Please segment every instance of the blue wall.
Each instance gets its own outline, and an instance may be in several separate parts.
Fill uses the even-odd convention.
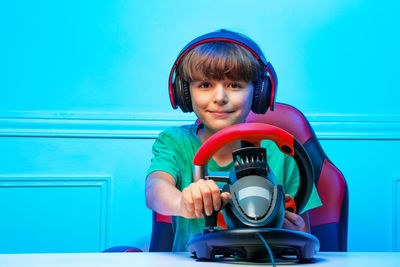
[[[159,131],[169,126],[191,122],[195,116],[172,110],[168,99],[167,80],[171,66],[177,54],[186,43],[198,35],[221,28],[227,28],[245,33],[257,41],[277,71],[279,79],[278,101],[295,105],[308,116],[328,155],[343,172],[348,182],[350,192],[349,251],[383,251],[400,250],[400,173],[398,169],[400,144],[400,111],[398,107],[400,67],[398,5],[395,1],[339,1],[252,1],[246,4],[237,0],[205,1],[150,1],[26,1],[2,4],[0,10],[0,170],[0,253],[47,252],[95,252],[114,245],[128,244],[147,249],[149,241],[151,215],[144,205],[144,177],[151,155],[151,146]]]

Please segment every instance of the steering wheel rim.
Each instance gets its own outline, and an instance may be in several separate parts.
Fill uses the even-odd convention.
[[[260,141],[266,139],[273,141],[277,145],[281,152],[289,156],[293,157],[298,167],[300,176],[299,185],[295,195],[294,200],[297,209],[297,213],[301,213],[309,200],[314,182],[314,174],[312,164],[307,152],[299,141],[292,135],[286,131],[278,127],[263,123],[243,123],[231,126],[221,130],[213,135],[203,143],[197,152],[193,160],[194,168],[194,180],[204,179],[207,174],[207,164],[216,151],[228,144],[232,142],[241,140],[253,143],[253,144],[260,147]]]

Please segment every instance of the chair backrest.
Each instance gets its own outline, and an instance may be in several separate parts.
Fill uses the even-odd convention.
[[[283,129],[292,134],[306,149],[311,159],[314,168],[315,180],[315,184],[323,206],[310,210],[309,213],[311,232],[320,240],[320,251],[347,251],[348,205],[348,190],[346,182],[343,175],[326,156],[310,124],[303,114],[295,108],[289,105],[281,103],[276,103],[274,112],[268,112],[265,114],[257,114],[251,113],[248,118],[247,122],[261,122],[271,124]],[[173,240],[173,234],[170,217],[153,213],[153,227],[150,247],[150,251],[171,251]]]
[[[320,251],[347,251],[348,208],[348,191],[347,184],[342,173],[339,170],[328,158],[322,148],[310,124],[304,115],[298,110],[292,106],[277,102],[274,112],[268,112],[262,115],[256,114],[250,114],[248,118],[248,122],[264,122],[281,128],[292,134],[306,149],[312,162],[314,170],[315,184],[320,198],[323,204],[321,207],[315,208],[309,211],[311,231],[320,241]]]

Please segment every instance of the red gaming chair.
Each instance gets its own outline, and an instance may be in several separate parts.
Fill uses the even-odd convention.
[[[323,206],[310,210],[309,213],[311,232],[320,240],[320,251],[347,251],[348,205],[348,190],[346,182],[343,175],[332,163],[327,157],[322,148],[314,132],[305,116],[297,109],[289,105],[280,103],[276,103],[274,112],[268,112],[262,115],[250,113],[247,122],[262,122],[277,126],[289,132],[304,146],[308,153],[313,164],[315,177],[315,184]],[[149,250],[154,252],[171,251],[173,240],[173,233],[170,217],[161,215],[153,212],[153,227],[150,248]]]

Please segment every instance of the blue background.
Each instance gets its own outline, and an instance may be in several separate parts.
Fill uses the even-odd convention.
[[[399,166],[400,134],[399,84],[400,68],[398,3],[394,1],[278,1],[255,0],[251,1],[226,0],[214,1],[14,1],[0,4],[0,152],[0,253],[59,252],[96,252],[113,245],[133,245],[146,250],[149,244],[151,214],[144,204],[144,178],[151,156],[151,145],[159,132],[169,126],[192,122],[194,114],[184,114],[170,107],[167,85],[170,68],[178,53],[187,42],[200,35],[221,28],[226,28],[246,34],[257,42],[276,69],[279,79],[277,101],[291,104],[303,111],[309,119],[329,157],[343,171],[350,189],[349,251],[400,251],[400,175]]]

